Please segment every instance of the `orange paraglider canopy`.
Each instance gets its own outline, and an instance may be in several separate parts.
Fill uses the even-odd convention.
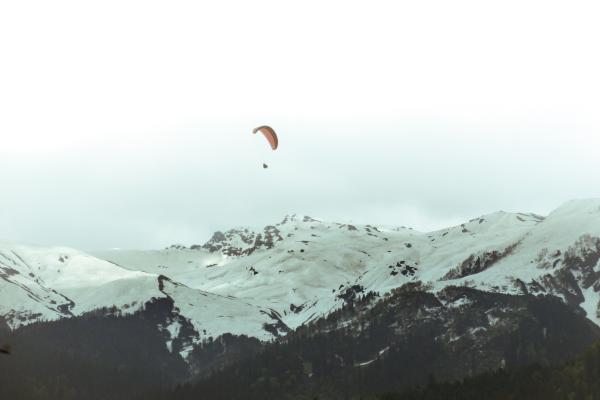
[[[278,145],[278,140],[277,136],[275,132],[271,127],[267,126],[261,126],[254,129],[253,132],[255,135],[259,130],[266,137],[270,144],[273,150],[277,149]]]

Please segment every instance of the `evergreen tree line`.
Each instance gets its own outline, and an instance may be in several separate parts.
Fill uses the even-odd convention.
[[[437,381],[451,381],[496,369],[503,363],[507,369],[537,361],[543,371],[570,358],[600,335],[599,329],[578,312],[552,296],[513,296],[484,292],[466,287],[449,287],[437,295],[429,294],[418,282],[405,285],[383,296],[374,292],[364,293],[361,288],[353,288],[340,308],[269,342],[261,343],[255,338],[228,334],[202,341],[191,349],[189,367],[178,354],[183,344],[172,342],[172,353],[167,348],[168,334],[157,327],[173,316],[173,304],[167,298],[146,304],[144,311],[130,316],[97,315],[33,324],[14,331],[0,331],[0,340],[13,346],[13,355],[0,357],[0,399],[30,400],[113,400],[208,399],[212,400],[259,399],[349,399],[389,393],[384,396],[422,395]],[[404,392],[396,392],[416,385],[428,388]]]
[[[166,299],[161,299],[154,302],[148,302],[142,312],[133,315],[123,316],[110,315],[96,316],[92,313],[84,317],[70,318],[27,325],[13,331],[5,329],[0,332],[0,340],[11,345],[13,354],[0,356],[0,399],[15,400],[35,399],[54,400],[98,400],[102,399],[129,400],[152,387],[158,389],[189,377],[189,368],[178,354],[169,352],[166,345],[167,335],[157,327],[172,310],[173,304]]]
[[[575,358],[559,366],[552,367],[538,362],[525,366],[499,370],[484,373],[455,382],[437,382],[431,377],[427,385],[422,388],[414,388],[400,392],[391,392],[376,396],[371,396],[367,400],[435,400],[439,399],[452,400],[594,400],[600,399],[600,339],[587,347]]]
[[[460,379],[504,365],[510,367],[537,361],[544,365],[554,365],[576,355],[581,348],[599,336],[599,329],[558,299],[551,296],[512,296],[485,292],[463,287],[450,287],[437,298],[413,283],[395,291],[383,299],[366,295],[357,297],[337,310],[265,345],[260,353],[213,370],[211,375],[199,381],[180,384],[173,388],[165,388],[159,393],[148,393],[142,398],[183,400],[282,399],[347,399],[370,396],[416,385],[424,385],[435,376],[442,380]],[[504,316],[509,323],[503,328],[488,327],[487,333],[474,338],[471,328],[485,326],[489,312],[501,309],[507,310]],[[470,298],[468,305],[454,309],[442,305],[440,299],[451,303]],[[443,335],[449,331],[460,338],[449,342]]]

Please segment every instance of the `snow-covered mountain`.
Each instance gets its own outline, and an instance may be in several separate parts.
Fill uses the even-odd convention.
[[[266,339],[316,319],[357,296],[371,291],[383,294],[408,282],[421,281],[430,292],[435,293],[450,285],[465,285],[486,291],[511,294],[548,293],[556,295],[574,307],[582,307],[591,321],[600,326],[600,264],[600,199],[569,201],[546,217],[530,214],[499,212],[479,217],[455,227],[424,233],[401,227],[360,225],[288,215],[279,223],[260,229],[236,228],[223,233],[217,231],[205,245],[174,245],[163,250],[148,251],[118,250],[83,252],[66,248],[42,248],[0,240],[0,313],[11,328],[43,319],[54,319],[94,313],[133,313],[153,299],[168,298],[174,302],[176,316],[163,327],[176,339],[183,325],[190,322],[198,334],[196,340],[228,332]]]

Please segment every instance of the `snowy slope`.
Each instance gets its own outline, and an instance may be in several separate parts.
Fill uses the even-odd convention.
[[[287,216],[281,223],[261,229],[237,228],[224,233],[218,232],[203,246],[195,245],[188,248],[178,245],[162,251],[151,252],[125,251],[96,252],[96,256],[142,271],[158,271],[190,287],[225,296],[234,296],[256,306],[271,308],[279,313],[283,322],[291,328],[325,314],[331,309],[337,307],[355,291],[375,291],[383,293],[412,280],[420,280],[431,285],[431,291],[437,291],[448,285],[471,285],[483,290],[520,294],[529,291],[545,291],[566,298],[563,292],[576,289],[542,284],[559,271],[569,269],[559,257],[548,260],[560,250],[563,255],[584,233],[600,237],[600,199],[568,202],[545,218],[532,214],[498,212],[477,218],[459,226],[428,233],[422,233],[400,227],[375,227],[367,225],[352,225],[294,215]],[[593,290],[584,296],[586,308],[597,304],[599,299]],[[596,322],[595,307],[588,317]],[[546,247],[546,258],[538,260]],[[582,291],[590,289],[579,285]]]
[[[598,262],[600,247],[600,198],[567,202],[545,218],[532,214],[498,212],[476,218],[461,225],[433,232],[423,233],[401,227],[358,225],[294,215],[286,216],[282,222],[260,229],[236,228],[224,233],[216,232],[205,245],[175,245],[167,249],[154,251],[114,250],[83,253],[72,249],[34,247],[5,242],[0,243],[0,314],[5,315],[12,325],[34,321],[38,318],[54,318],[83,314],[93,309],[115,306],[118,312],[130,312],[153,298],[168,297],[174,301],[177,313],[190,322],[201,338],[228,332],[265,338],[315,319],[340,306],[352,297],[371,291],[384,293],[411,281],[422,281],[434,293],[449,285],[469,285],[482,290],[515,294],[534,293],[551,293],[587,311],[589,319],[600,325],[598,312],[600,277]],[[179,325],[174,321],[167,328],[175,338]]]
[[[134,270],[127,270],[108,261],[101,260],[76,250],[58,247],[53,248],[32,246],[12,242],[2,241],[0,245],[0,315],[4,315],[7,322],[13,328],[21,324],[42,319],[50,320],[65,316],[80,315],[99,308],[116,306],[124,315],[140,308],[144,301],[153,297],[165,297],[158,289],[157,276]]]

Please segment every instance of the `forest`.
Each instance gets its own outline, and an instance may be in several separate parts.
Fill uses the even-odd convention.
[[[189,353],[188,363],[166,347],[167,336],[157,327],[173,306],[165,300],[147,304],[143,312],[125,317],[111,315],[91,316],[34,324],[12,331],[2,330],[0,338],[13,346],[13,354],[0,358],[0,398],[15,399],[165,400],[202,399],[210,400],[253,399],[404,399],[465,398],[467,392],[478,398],[486,398],[488,392],[476,392],[499,385],[504,396],[488,398],[528,398],[521,395],[536,388],[521,381],[528,373],[536,382],[551,379],[561,390],[569,399],[592,394],[597,372],[599,343],[585,348],[600,337],[600,330],[575,309],[553,296],[514,296],[484,292],[468,287],[449,287],[437,295],[429,293],[419,282],[406,285],[382,296],[374,292],[364,293],[358,289],[346,297],[343,306],[326,316],[263,343],[254,338],[226,334],[197,343]],[[521,391],[507,392],[508,383]]]

